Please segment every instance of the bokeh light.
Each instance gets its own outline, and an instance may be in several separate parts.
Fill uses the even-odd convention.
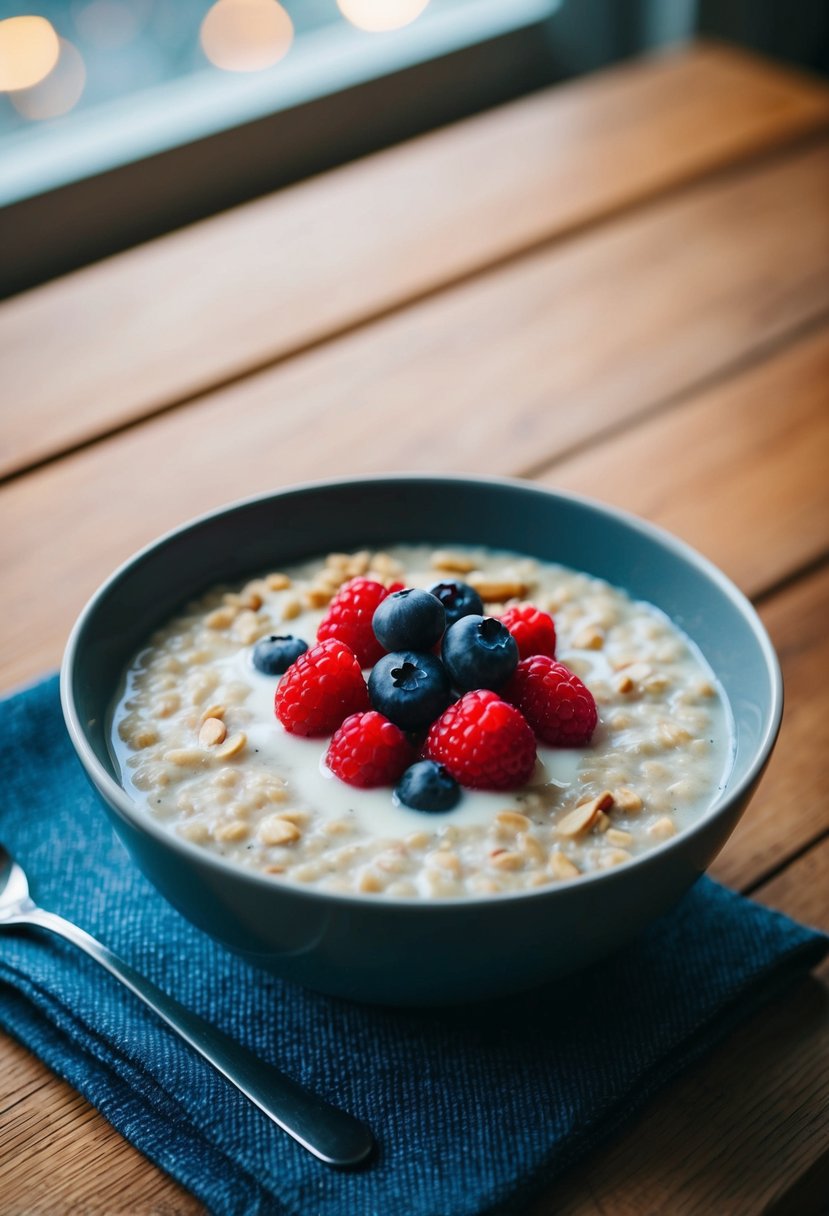
[[[26,89],[37,84],[51,72],[58,60],[60,49],[59,39],[51,23],[43,17],[33,15],[12,17],[0,21],[0,90],[13,90]]]
[[[62,37],[59,41],[59,57],[53,70],[42,80],[32,87],[11,92],[10,99],[16,110],[25,118],[32,120],[45,120],[61,116],[71,110],[82,96],[86,81],[86,70],[80,51],[70,42]]]
[[[270,67],[284,57],[291,45],[293,38],[293,25],[287,11],[275,0],[216,0],[206,15],[201,27],[200,38],[203,51],[212,64],[224,70],[238,72],[254,72]]]
[[[338,7],[345,18],[359,29],[371,32],[384,32],[400,28],[413,22],[427,7],[429,0],[337,0]]]

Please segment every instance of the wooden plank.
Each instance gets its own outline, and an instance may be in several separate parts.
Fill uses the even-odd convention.
[[[0,1191],[4,1216],[53,1216],[57,1212],[83,1212],[93,1216],[108,1216],[115,1213],[194,1216],[204,1211],[203,1206],[129,1144],[90,1104],[12,1039],[2,1036],[0,1043]]]
[[[829,412],[826,393],[829,380],[829,331],[824,327],[780,354],[609,439],[549,468],[538,480],[552,487],[584,493],[639,514],[675,533],[705,553],[751,596],[824,553],[829,545]]]
[[[778,653],[783,671],[786,702],[782,731],[773,759],[745,816],[712,868],[712,875],[730,886],[745,890],[829,829],[829,750],[818,741],[825,741],[829,710],[829,629],[829,567],[806,579],[802,579],[764,604],[760,611]],[[829,882],[817,888],[825,913],[829,914]],[[812,919],[809,910],[803,911],[803,919]]]
[[[824,964],[817,977],[803,983],[793,995],[757,1015],[696,1068],[652,1101],[641,1118],[575,1169],[531,1209],[533,1216],[640,1216],[644,1213],[670,1212],[672,1216],[707,1216],[712,1212],[757,1216],[763,1213],[818,1216],[825,1212],[829,1160],[829,965]],[[758,899],[829,932],[829,842],[823,842],[758,893]]]
[[[8,641],[0,670],[0,683],[18,682],[55,663],[72,620],[93,588],[131,551],[181,520],[232,498],[306,478],[400,468],[508,473],[613,428],[772,342],[829,306],[829,156],[820,148],[729,182],[698,189],[563,248],[548,251],[240,384],[90,447],[0,488],[0,510],[10,522],[0,537],[0,607]],[[703,517],[705,533],[691,527],[700,510],[694,477],[675,476],[683,488],[668,522],[685,527],[754,593],[793,568],[820,538],[808,513],[824,495],[815,437],[825,424],[819,392],[826,381],[826,338],[822,335],[714,393],[704,412],[725,444],[722,407],[733,417],[736,439],[727,479],[750,493],[752,529],[761,524],[775,539],[755,566],[745,558],[743,538],[712,509]],[[624,506],[654,512],[648,490],[657,465],[672,470],[681,447],[672,430],[691,402],[668,411],[646,469],[625,466],[616,481]],[[754,413],[758,393],[766,400],[763,482],[752,473]],[[599,454],[594,474],[581,463],[572,478],[582,490],[602,494],[611,484],[606,462]],[[768,487],[796,487],[791,508],[781,512]],[[699,444],[707,443],[709,422],[697,423]],[[791,418],[798,422],[784,442],[776,439]],[[741,443],[752,459],[738,460]],[[794,476],[792,457],[805,464]]]
[[[674,55],[626,66],[519,101],[148,244],[0,305],[0,358],[6,407],[0,419],[0,476],[263,366],[505,258],[712,170],[823,128],[829,118],[829,90],[813,81],[720,46],[703,46]],[[700,246],[700,268],[712,265]]]

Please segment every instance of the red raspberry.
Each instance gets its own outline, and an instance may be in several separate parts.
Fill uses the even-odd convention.
[[[538,654],[555,657],[556,635],[553,617],[528,603],[510,606],[499,618],[518,644],[520,660]]]
[[[469,692],[444,712],[433,724],[429,732],[424,750],[425,756],[441,763],[460,784],[472,788],[499,790],[516,788],[526,784],[535,766],[536,746],[532,731],[519,711],[490,690],[480,689]]]
[[[522,660],[507,685],[501,690],[503,697],[519,708],[539,738],[545,743],[558,746],[581,747],[589,743],[597,723],[597,708],[592,694],[582,681],[564,665],[544,655],[537,655]]]
[[[345,719],[331,740],[326,757],[327,766],[337,777],[351,785],[363,788],[393,785],[415,759],[414,750],[400,729],[377,711],[354,714]]]
[[[331,734],[349,715],[369,708],[368,690],[356,657],[346,644],[333,638],[317,644],[299,656],[280,679],[275,696],[275,712],[278,719],[289,733],[305,736],[321,736]]]
[[[386,652],[375,636],[372,627],[372,619],[378,604],[388,596],[390,589],[373,580],[357,576],[344,584],[332,600],[317,632],[318,641],[335,638],[345,643],[353,652],[362,668],[372,667]]]

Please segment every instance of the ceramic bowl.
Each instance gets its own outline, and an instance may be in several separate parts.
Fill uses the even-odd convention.
[[[425,1004],[475,1000],[521,990],[587,965],[614,950],[671,906],[708,866],[734,828],[752,793],[774,746],[782,711],[781,675],[773,649],[753,607],[722,573],[683,543],[648,524],[598,502],[514,481],[402,475],[299,486],[228,506],[168,533],[130,559],[96,593],[79,618],[66,649],[61,682],[64,714],[77,754],[136,864],[176,909],[223,945],[275,974],[328,993],[371,1002]],[[695,825],[625,866],[517,894],[414,901],[378,895],[340,895],[292,885],[242,869],[170,833],[134,802],[121,786],[107,746],[107,727],[123,668],[151,631],[187,600],[218,582],[232,582],[309,556],[396,542],[467,543],[510,549],[586,571],[660,607],[697,643],[719,679],[730,704],[735,730],[733,766],[720,796]]]

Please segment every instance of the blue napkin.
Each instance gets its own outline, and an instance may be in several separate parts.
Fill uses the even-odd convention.
[[[825,954],[825,939],[706,880],[624,952],[583,974],[518,998],[445,1011],[405,1012],[367,1007],[314,994],[269,977],[228,954],[180,917],[137,872],[117,840],[71,749],[60,713],[55,677],[0,703],[0,839],[28,870],[36,901],[82,925],[167,990],[265,1058],[370,1124],[380,1142],[378,1156],[358,1171],[340,1172],[320,1164],[274,1127],[91,960],[53,936],[0,933],[0,1024],[93,1103],[124,1136],[218,1214],[449,1216],[519,1210],[563,1168],[616,1128],[655,1091],[737,1023]]]

